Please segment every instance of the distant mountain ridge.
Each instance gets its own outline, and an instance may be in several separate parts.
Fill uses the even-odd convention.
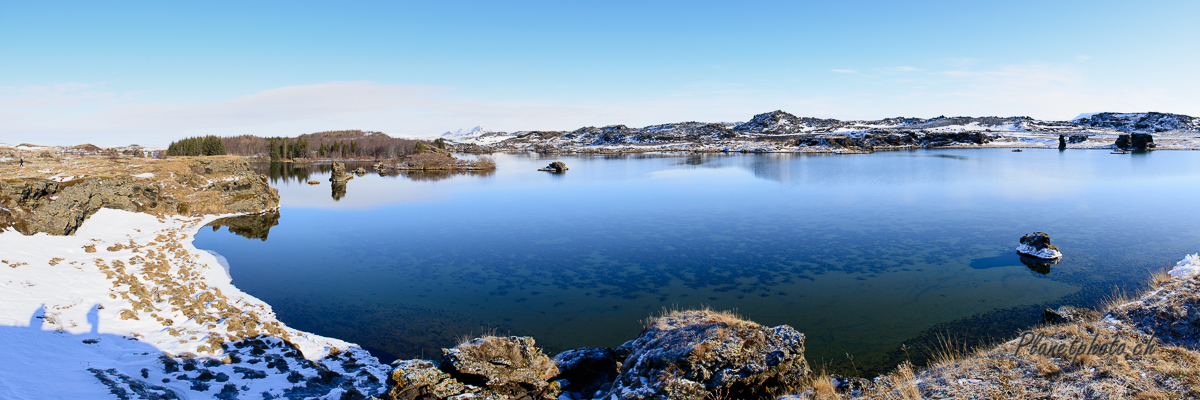
[[[481,126],[470,129],[444,133],[440,136],[456,140],[477,138],[486,134],[525,137],[532,139],[550,139],[561,138],[588,145],[628,143],[646,143],[665,140],[696,139],[725,139],[744,136],[783,136],[844,133],[885,130],[892,131],[966,132],[974,131],[1075,132],[1107,130],[1129,133],[1153,133],[1171,131],[1200,132],[1200,118],[1179,114],[1153,112],[1135,113],[1104,112],[1082,114],[1072,121],[1044,121],[1025,116],[1003,117],[950,117],[940,116],[932,118],[898,117],[875,120],[846,120],[800,117],[781,110],[754,115],[749,121],[741,123],[717,123],[687,122],[653,125],[635,129],[624,125],[613,125],[601,127],[585,127],[570,131],[523,131],[511,133],[493,132]]]

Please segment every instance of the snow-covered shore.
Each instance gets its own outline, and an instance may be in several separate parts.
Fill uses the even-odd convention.
[[[200,228],[221,216],[168,217],[103,208],[87,220],[73,236],[24,235],[13,230],[0,233],[0,352],[0,399],[108,399],[117,394],[160,393],[169,398],[212,398],[230,390],[253,396],[339,398],[352,387],[367,395],[381,387],[389,369],[356,345],[291,329],[279,322],[268,304],[237,289],[215,255],[192,246],[192,237]],[[221,342],[239,343],[261,336],[275,337],[247,354]]]

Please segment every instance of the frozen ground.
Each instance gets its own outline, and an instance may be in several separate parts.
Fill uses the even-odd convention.
[[[10,229],[0,234],[0,344],[0,398],[10,399],[211,398],[229,398],[241,392],[244,398],[339,398],[348,391],[369,395],[383,385],[388,368],[354,344],[293,330],[278,322],[269,305],[236,289],[215,255],[192,246],[192,234],[219,215],[200,218],[164,217],[103,208],[85,222],[74,236],[23,235]]]

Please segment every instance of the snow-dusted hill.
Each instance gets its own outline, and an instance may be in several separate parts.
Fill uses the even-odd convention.
[[[1123,113],[1103,112],[1082,114],[1070,123],[1092,127],[1114,129],[1122,132],[1139,133],[1153,133],[1175,131],[1200,132],[1200,118],[1185,115],[1155,112],[1133,113]]]
[[[450,139],[479,136],[494,132],[483,126],[476,126],[469,129],[459,129],[452,132],[448,131],[440,135],[440,137]]]
[[[779,110],[756,115],[745,123],[720,123],[686,122],[654,125],[638,128],[621,125],[581,128],[571,131],[536,131],[477,133],[470,131],[447,132],[443,136],[462,144],[495,150],[578,151],[697,151],[852,152],[872,151],[880,146],[887,148],[976,146],[993,147],[1058,147],[1058,135],[1072,136],[1068,148],[1104,148],[1112,146],[1118,136],[1132,132],[1151,132],[1165,139],[1157,143],[1160,149],[1200,148],[1200,119],[1178,114],[1150,113],[1125,114],[1117,113],[1085,114],[1073,121],[1044,121],[1025,116],[1009,117],[937,117],[931,118],[899,117],[874,120],[845,120],[801,117]]]

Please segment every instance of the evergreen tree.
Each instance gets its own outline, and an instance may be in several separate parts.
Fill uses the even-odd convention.
[[[426,147],[423,142],[417,142],[415,152],[419,154],[419,153],[423,153],[426,152]]]

